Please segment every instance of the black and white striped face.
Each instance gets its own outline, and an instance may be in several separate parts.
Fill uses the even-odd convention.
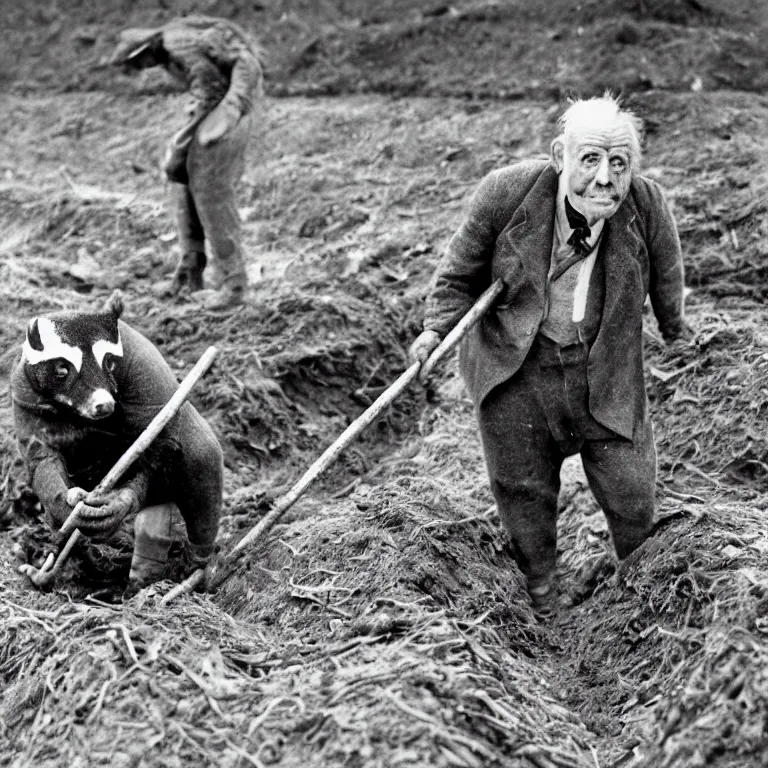
[[[115,411],[117,388],[115,374],[124,356],[117,314],[111,312],[92,314],[70,312],[38,317],[30,321],[22,352],[25,370],[34,390],[46,399],[75,412],[86,420],[99,420],[109,416]]]

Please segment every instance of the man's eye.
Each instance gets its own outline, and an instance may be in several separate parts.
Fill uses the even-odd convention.
[[[586,166],[595,166],[598,162],[598,155],[587,155],[582,158],[582,163]]]
[[[60,363],[56,365],[54,372],[57,379],[62,380],[67,378],[69,374],[69,367],[64,363]]]
[[[611,167],[616,171],[623,171],[626,167],[626,163],[623,158],[615,158],[611,160]]]

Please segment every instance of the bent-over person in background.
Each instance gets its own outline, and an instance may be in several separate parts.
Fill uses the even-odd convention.
[[[639,119],[608,95],[574,102],[560,118],[561,134],[551,143],[551,160],[531,160],[493,171],[482,180],[438,268],[425,311],[424,329],[410,348],[411,359],[423,361],[493,280],[500,277],[506,285],[498,303],[463,339],[460,357],[461,372],[475,405],[492,492],[536,609],[547,614],[555,608],[556,524],[561,465],[565,457],[579,452],[591,490],[605,514],[617,556],[623,560],[651,534],[655,514],[656,454],[644,382],[642,336],[644,303],[648,295],[662,334],[667,343],[691,335],[684,318],[682,254],[675,221],[659,185],[639,174],[642,129]]]
[[[225,19],[200,16],[176,18],[157,29],[127,29],[121,33],[119,43],[109,62],[133,70],[162,66],[187,87],[192,97],[185,126],[171,138],[163,165],[166,175],[174,184],[179,240],[181,255],[169,285],[164,287],[166,294],[175,295],[184,288],[197,293],[206,308],[218,309],[241,304],[248,285],[242,250],[241,224],[236,202],[235,187],[243,172],[246,151],[252,128],[253,103],[262,93],[261,51],[256,44],[240,27]],[[205,245],[221,280],[217,291],[204,291],[203,274],[207,261]]]

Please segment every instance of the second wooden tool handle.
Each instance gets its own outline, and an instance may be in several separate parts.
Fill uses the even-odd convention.
[[[102,493],[112,490],[123,475],[159,435],[168,423],[176,414],[186,400],[194,386],[210,367],[217,353],[216,347],[210,346],[183,380],[172,396],[133,443],[119,459],[107,474],[92,491]],[[77,527],[77,518],[82,502],[75,506],[60,530],[60,536],[68,534]]]

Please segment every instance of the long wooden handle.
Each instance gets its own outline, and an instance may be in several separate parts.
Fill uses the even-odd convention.
[[[336,440],[309,468],[296,484],[282,497],[276,503],[272,510],[238,542],[231,552],[233,556],[248,546],[271,528],[284,512],[288,510],[304,493],[314,481],[328,469],[348,446],[352,442],[392,404],[422,371],[427,375],[456,346],[466,333],[488,310],[503,288],[502,280],[497,280],[480,298],[472,308],[447,335],[424,363],[415,362],[388,387],[363,414],[353,421]]]
[[[112,490],[124,474],[147,449],[176,414],[188,397],[192,389],[210,367],[217,353],[216,347],[210,346],[183,380],[172,396],[133,443],[118,460],[108,473],[97,485],[92,492],[104,493]],[[81,501],[74,508],[60,529],[62,535],[70,534],[69,538],[56,559],[55,564],[48,559],[42,570],[55,574],[69,555],[81,534],[76,528],[80,511],[85,502]]]
[[[118,460],[103,479],[97,485],[91,493],[105,493],[111,491],[130,467],[149,447],[179,410],[198,381],[209,369],[217,352],[217,348],[210,346],[186,376],[172,396],[133,443]],[[60,529],[60,534],[65,535],[75,528],[81,502],[72,511]]]
[[[422,371],[428,375],[444,357],[455,348],[468,331],[491,307],[503,289],[502,279],[497,279],[481,296],[473,306],[447,335],[424,363],[415,362],[388,387],[365,412],[352,422],[336,440],[308,469],[295,485],[284,495],[278,499],[273,507],[231,550],[226,559],[233,559],[236,555],[268,532],[285,512],[302,496],[315,480],[327,470],[347,447],[355,439],[405,390]],[[160,604],[166,604],[179,595],[189,591],[200,583],[205,572],[199,570],[164,596]]]

